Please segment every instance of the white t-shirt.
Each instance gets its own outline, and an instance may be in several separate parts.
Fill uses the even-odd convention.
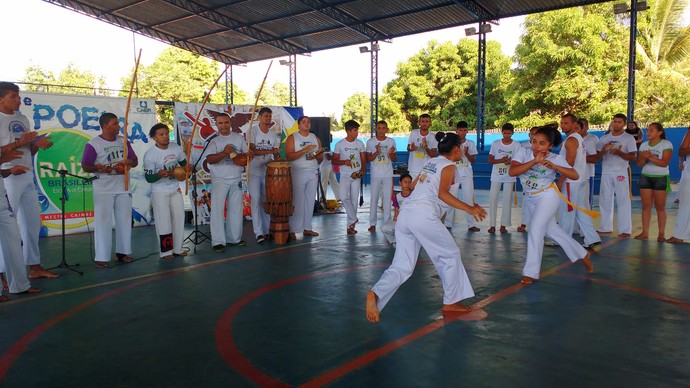
[[[118,135],[115,141],[104,140],[100,135],[93,138],[87,143],[86,147],[92,147],[95,152],[96,156],[95,164],[114,167],[119,163],[124,162],[124,136]],[[94,194],[103,193],[115,194],[129,192],[124,189],[124,174],[116,174],[96,173],[100,178],[93,181]],[[128,152],[128,158],[132,159],[136,156],[129,145]]]
[[[230,145],[236,154],[247,153],[247,145],[243,136],[235,132],[232,132],[226,136],[219,133],[219,136],[213,138],[209,144],[207,151],[208,155],[216,154],[224,151],[226,146]],[[245,165],[236,165],[233,160],[226,156],[224,159],[217,163],[213,164],[209,163],[208,166],[211,173],[212,180],[227,180],[240,179],[244,170]]]
[[[373,178],[387,178],[393,176],[393,171],[392,162],[389,156],[389,151],[395,148],[395,142],[392,138],[386,137],[384,141],[380,141],[375,137],[368,139],[366,146],[366,152],[372,154],[376,154],[376,146],[380,143],[380,152],[373,161],[371,161],[370,171]]]
[[[435,137],[435,132],[428,131],[426,136],[421,135],[420,130],[416,129],[411,132],[408,141],[408,146],[413,144],[419,148],[415,151],[410,151],[408,161],[408,169],[413,176],[421,171],[424,165],[430,158],[426,151],[421,146],[423,137],[425,138],[427,143],[427,148],[431,150],[438,148],[438,143]]]
[[[145,174],[152,175],[156,174],[163,169],[171,171],[180,166],[180,162],[186,161],[186,155],[180,146],[174,143],[170,143],[167,149],[160,149],[155,145],[147,150],[143,158]],[[180,189],[180,182],[172,175],[161,178],[152,184],[152,192],[173,192]]]
[[[493,155],[494,159],[501,159],[508,155],[512,161],[515,156],[520,153],[522,147],[521,144],[516,141],[512,140],[510,144],[503,144],[502,139],[498,139],[492,143],[489,154]],[[510,160],[507,164],[501,163],[493,164],[491,176],[490,180],[493,182],[516,182],[516,177],[511,177],[508,173],[508,169],[510,165]]]
[[[275,148],[280,148],[280,140],[273,130],[269,129],[267,133],[262,132],[258,124],[252,128],[250,143],[253,144],[256,150],[271,150]],[[250,174],[254,176],[259,176],[264,177],[266,173],[266,164],[274,159],[273,154],[264,154],[262,155],[255,155],[250,162]]]
[[[585,144],[586,155],[589,156],[597,154],[597,144],[599,139],[595,134],[588,133],[583,139],[584,146]],[[587,177],[595,177],[595,163],[587,163],[587,167],[588,173]]]
[[[354,172],[359,172],[362,168],[363,163],[360,153],[365,153],[365,145],[361,140],[357,139],[350,143],[347,139],[342,139],[335,145],[334,154],[339,154],[339,160],[343,161],[350,160],[351,166],[344,165],[340,165],[341,178],[344,174],[349,177]]]
[[[294,144],[294,151],[297,152],[310,145],[319,146],[318,140],[314,133],[309,133],[306,137],[299,134],[299,132],[292,133]],[[307,154],[304,154],[297,159],[290,161],[290,165],[293,170],[303,170],[312,171],[316,174],[318,167],[318,162],[315,158],[310,160],[306,158]]]
[[[463,147],[463,156],[461,160],[455,163],[458,170],[458,176],[462,178],[473,177],[473,172],[472,165],[467,156],[468,155],[475,155],[478,153],[475,142],[471,140],[466,139],[464,143],[460,146]]]
[[[17,111],[10,115],[0,112],[0,146],[4,146],[20,139],[23,134],[30,131],[30,124],[28,120],[24,115]],[[30,168],[33,168],[33,160],[29,145],[26,145],[17,149],[24,154],[19,158],[2,164],[1,169],[9,169],[15,166],[22,166]]]
[[[670,141],[665,139],[661,139],[656,145],[650,147],[649,141],[643,142],[640,147],[639,152],[649,150],[652,156],[662,159],[664,151],[668,150],[673,151],[673,146]],[[651,162],[647,160],[646,164],[642,168],[641,174],[648,176],[665,176],[669,175],[669,166],[664,167],[658,166]]]
[[[635,140],[635,138],[631,135],[624,132],[618,136],[614,136],[613,133],[606,134],[600,138],[597,144],[597,151],[601,151],[608,143],[613,143],[613,149],[619,149],[624,153],[637,152],[637,146]],[[602,168],[602,175],[617,175],[627,173],[629,162],[617,155],[614,155],[609,152],[606,152],[603,157]]]
[[[439,156],[430,159],[423,167],[418,180],[412,193],[405,201],[404,207],[421,206],[432,206],[435,212],[436,216],[440,217],[448,210],[449,206],[438,197],[442,172],[444,168],[450,165],[454,166],[455,163],[443,156]]]
[[[579,179],[573,180],[566,178],[565,182],[583,182],[588,179],[588,173],[586,159],[586,151],[584,143],[580,134],[575,132],[573,132],[566,138],[561,147],[559,154],[567,161],[566,154],[566,150],[565,143],[569,138],[573,138],[577,140],[578,144],[576,155],[573,166],[570,166],[577,171],[579,175]]]
[[[548,187],[554,182],[556,175],[556,171],[545,167],[539,163],[534,165],[527,171],[523,174],[520,175],[520,180],[523,187],[523,192],[530,193],[546,189]],[[568,168],[572,168],[562,156],[550,152],[546,159],[557,165]],[[529,162],[535,158],[533,152],[522,152],[513,159],[516,161],[523,164]]]

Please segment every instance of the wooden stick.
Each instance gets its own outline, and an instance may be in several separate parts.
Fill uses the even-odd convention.
[[[204,98],[196,116],[188,143],[187,151],[186,155],[187,163],[191,163],[190,156],[191,158],[191,151],[193,143],[193,140],[200,116],[207,102],[210,97],[211,93],[217,85],[219,81],[224,75],[227,71],[231,64],[227,64],[225,68],[217,78],[213,84]],[[185,179],[185,194],[188,194],[189,181]],[[193,174],[197,172],[192,171]]]
[[[250,150],[250,145],[252,130],[254,119],[254,113],[256,109],[268,75],[273,62],[273,60],[271,60],[268,67],[261,85],[256,98],[255,103],[251,111],[251,116],[247,139],[247,149]],[[250,167],[249,165],[250,161],[247,157],[246,173],[247,179],[247,184],[249,184],[250,178]]]
[[[135,63],[135,67],[132,78],[128,97],[127,101],[126,106],[123,131],[124,141],[124,150],[123,154],[124,162],[124,186],[126,192],[129,188],[129,169],[127,165],[128,155],[128,146],[127,142],[128,134],[128,119],[131,101],[137,75],[142,49],[140,49]]]

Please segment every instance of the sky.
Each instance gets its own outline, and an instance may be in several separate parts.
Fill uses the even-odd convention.
[[[82,70],[105,76],[109,88],[120,89],[122,78],[134,67],[136,52],[142,48],[141,65],[150,65],[168,45],[112,25],[40,0],[23,0],[19,1],[3,1],[3,30],[15,38],[4,42],[3,57],[8,58],[0,68],[0,80],[19,81],[24,77],[26,67],[36,65],[53,72],[57,76],[71,61]],[[370,93],[370,55],[359,53],[358,45],[341,48],[315,52],[310,56],[297,56],[297,101],[307,115],[318,116],[334,114],[340,119],[342,107],[348,97],[357,92]],[[379,54],[379,93],[389,80],[395,79],[396,65],[418,52],[431,40],[456,42],[464,36],[464,28],[470,26],[465,26],[393,39],[392,43],[381,42]],[[524,17],[502,19],[487,36],[487,40],[497,40],[505,54],[512,55],[521,35]],[[233,66],[233,82],[251,96],[259,87],[268,67],[269,61],[250,62],[246,67]],[[269,87],[277,80],[287,85],[289,81],[289,69],[277,61],[284,58],[275,58],[267,80]]]
[[[0,80],[21,81],[28,66],[35,65],[54,72],[56,76],[72,61],[81,70],[105,76],[109,88],[120,89],[122,78],[133,68],[137,50],[142,49],[141,65],[150,65],[168,45],[95,19],[40,0],[23,0],[19,1],[3,1],[3,31],[10,32],[14,39],[5,42],[3,52],[12,60],[4,62],[0,69]],[[370,93],[370,55],[359,53],[358,45],[343,48],[314,52],[311,56],[297,56],[297,105],[304,106],[305,114],[316,116],[335,114],[340,119],[342,107],[348,97],[357,92]],[[396,65],[423,49],[429,40],[457,42],[464,34],[464,26],[395,39],[390,43],[381,42],[379,54],[379,92],[391,80],[395,78]],[[246,67],[233,66],[233,79],[236,85],[251,96],[259,87],[268,67],[269,61],[250,62]],[[499,26],[493,26],[493,32],[488,35],[488,39],[500,41],[504,53],[512,55],[518,40],[524,18],[502,19]],[[277,61],[285,58],[275,58],[267,80],[270,87],[276,80],[289,85],[289,69]]]

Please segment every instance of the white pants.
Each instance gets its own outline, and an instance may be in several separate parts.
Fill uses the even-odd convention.
[[[678,185],[678,190],[679,206],[676,219],[675,230],[671,236],[683,240],[690,239],[690,175],[684,171]]]
[[[616,204],[618,215],[617,213],[618,234],[623,233],[632,234],[632,228],[631,203],[628,173],[626,172],[616,175],[610,175],[602,174],[599,201],[599,205],[601,214],[599,226],[597,230],[601,232],[613,232],[614,200]]]
[[[306,230],[312,230],[312,221],[318,181],[318,176],[315,170],[304,170],[292,169],[291,175],[292,177],[292,200],[294,208],[293,214],[289,220],[290,232],[295,233],[302,233]]]
[[[108,262],[111,260],[112,238],[112,229],[113,215],[115,220],[116,253],[128,255],[132,253],[131,248],[132,216],[132,197],[130,193],[120,193],[116,194],[106,193],[94,193],[94,228],[95,250],[95,261],[104,262]]]
[[[377,205],[381,195],[383,198],[383,223],[385,224],[391,220],[391,207],[392,203],[393,181],[393,177],[371,177],[370,192],[371,196],[370,199],[369,226],[376,226],[377,222]]]
[[[371,290],[378,296],[378,304],[379,312],[383,309],[397,290],[412,274],[418,258],[420,247],[425,249],[440,276],[444,292],[443,304],[452,304],[474,296],[472,287],[462,262],[460,251],[450,234],[432,208],[428,206],[411,207],[407,206],[400,211],[395,231],[397,245],[393,260],[390,266]]]
[[[342,174],[340,176],[340,196],[347,215],[347,225],[349,226],[358,222],[357,211],[360,189],[360,179],[352,179],[350,175]],[[376,203],[374,203],[372,206],[376,207]]]
[[[587,252],[581,245],[559,227],[555,220],[555,215],[561,200],[554,189],[552,188],[534,195],[525,195],[525,200],[522,206],[527,206],[531,216],[528,226],[528,231],[526,261],[523,270],[524,275],[538,280],[540,272],[543,252],[545,236],[554,241],[562,248],[569,259],[574,262],[585,257]]]
[[[334,196],[336,200],[340,200],[339,187],[339,183],[337,179],[336,174],[333,170],[332,166],[324,166],[323,164],[320,166],[321,182],[325,198],[328,191],[328,184],[330,183]]]
[[[4,199],[0,197],[0,246],[2,253],[2,266],[0,270],[5,273],[9,288],[9,293],[20,293],[30,289],[30,283],[28,279],[25,263],[22,254],[20,231],[14,214],[10,210],[6,195]]]
[[[26,265],[36,265],[40,264],[39,238],[41,224],[40,217],[40,205],[38,201],[38,194],[31,171],[20,175],[11,175],[4,179],[7,195],[11,209],[15,213],[20,230],[21,240],[23,244],[23,257]]]
[[[243,217],[243,205],[242,201],[243,191],[241,187],[241,178],[235,178],[231,179],[213,179],[211,190],[211,224],[210,228],[212,240],[212,246],[221,245],[226,245],[226,243],[237,243],[242,239]],[[224,209],[227,214],[224,218]]]
[[[471,206],[474,204],[474,189],[473,176],[462,176],[459,181],[460,185],[459,190],[455,194],[456,197]],[[452,225],[456,208],[450,207],[446,213],[444,222],[446,226],[452,227]],[[476,223],[474,217],[468,213],[465,213],[468,228],[476,226]]]
[[[178,254],[182,253],[185,215],[182,195],[180,191],[175,191],[171,192],[152,192],[152,204],[155,220],[155,227],[159,237],[160,249],[160,257],[167,256],[171,254]]]
[[[572,237],[574,231],[576,221],[579,226],[580,231],[584,236],[584,244],[589,245],[600,242],[601,240],[593,225],[592,217],[574,208],[568,212],[568,204],[561,200],[559,208],[558,224],[565,233]],[[589,209],[589,186],[587,181],[582,182],[564,182],[563,194],[574,204],[585,209]]]
[[[248,189],[251,199],[251,209],[253,230],[256,238],[260,235],[265,235],[269,233],[270,219],[270,215],[265,212],[263,205],[266,200],[266,193],[265,176],[251,174],[249,180]]]
[[[496,182],[492,181],[490,188],[490,206],[489,210],[490,220],[490,227],[496,227],[498,201],[498,197],[501,190],[501,185],[503,185],[503,198],[502,203],[501,226],[511,226],[512,193],[515,183],[511,182]]]
[[[527,195],[523,192],[522,206],[521,213],[521,223],[524,225],[528,225],[530,221],[531,216],[529,212],[528,208],[525,203]]]

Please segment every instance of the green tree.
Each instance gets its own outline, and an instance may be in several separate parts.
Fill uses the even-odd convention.
[[[357,92],[349,97],[343,105],[343,112],[341,116],[341,123],[344,123],[349,120],[356,120],[360,125],[360,129],[369,128],[370,124],[371,101],[368,95],[362,92]]]
[[[226,104],[226,82],[220,82],[217,86],[213,91],[211,95],[210,102],[217,104]],[[253,104],[253,101],[249,101],[248,95],[245,91],[241,89],[233,82],[232,95],[233,93],[233,104]],[[230,86],[228,83],[227,89],[227,93],[230,94]],[[230,102],[230,98],[228,95],[228,103]]]
[[[283,83],[277,81],[270,87],[266,87],[265,86],[257,105],[268,106],[290,106],[290,95],[289,86]],[[249,103],[253,104],[259,91],[258,89],[254,92],[252,101]]]
[[[644,122],[658,121],[664,123],[684,123],[687,119],[690,108],[688,104],[690,97],[690,29],[683,21],[683,15],[689,4],[688,0],[657,0],[648,2],[651,8],[638,14],[638,38],[636,44],[637,53],[636,76],[635,118]]]
[[[137,76],[137,82],[138,98],[152,98],[158,100],[184,102],[201,102],[219,73],[217,63],[185,50],[174,47],[170,47],[161,52],[154,62],[149,66],[140,67]],[[126,97],[130,88],[133,70],[127,76],[123,77],[120,96]]]
[[[25,71],[25,76],[22,81],[32,84],[26,86],[26,90],[65,94],[80,94],[103,95],[111,95],[107,88],[104,75],[98,76],[89,71],[82,71],[73,63],[69,63],[66,68],[61,71],[57,79],[51,71],[44,70],[39,66],[29,66]]]
[[[454,127],[454,123],[460,120],[467,120],[472,126],[476,121],[477,42],[464,37],[456,45],[451,42],[439,43],[431,40],[425,48],[397,66],[397,77],[385,86],[380,104],[381,117],[389,122],[389,127],[395,130],[405,131],[417,126],[418,117],[423,113],[429,113],[433,119],[433,130],[445,130]],[[510,59],[501,53],[499,43],[491,41],[487,45],[486,98],[486,121],[490,126],[495,125],[506,106],[502,91],[509,79]]]
[[[525,126],[552,121],[565,112],[573,112],[579,115],[586,115],[594,124],[609,120],[613,114],[624,111],[626,104],[627,60],[626,29],[614,19],[610,3],[590,6],[571,8],[527,16],[525,23],[525,30],[516,49],[515,60],[517,65],[513,72],[514,80],[508,91],[510,106],[508,118],[513,120],[517,126]]]

